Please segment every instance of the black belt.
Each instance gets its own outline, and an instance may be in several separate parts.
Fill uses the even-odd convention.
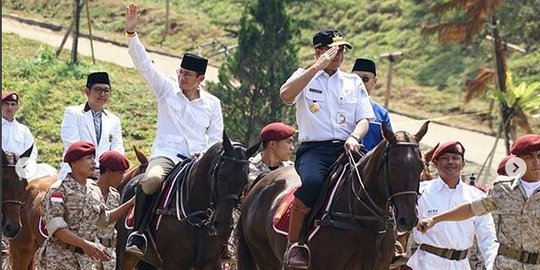
[[[468,249],[466,250],[461,250],[447,249],[435,247],[427,244],[421,244],[419,248],[425,251],[438,256],[444,258],[452,260],[462,260],[466,258],[467,257]]]
[[[505,245],[504,244],[500,244],[498,251],[498,255],[501,255],[518,261],[523,263],[536,265],[540,264],[540,254],[538,253],[534,253],[525,251],[520,249],[516,249]]]
[[[327,140],[325,141],[314,141],[302,142],[301,144],[311,145],[322,144],[343,144],[346,142],[342,140]]]

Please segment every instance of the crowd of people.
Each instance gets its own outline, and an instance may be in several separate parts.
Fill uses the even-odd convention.
[[[87,103],[67,107],[60,127],[64,151],[58,180],[48,191],[42,203],[42,213],[50,236],[38,252],[38,269],[114,269],[116,234],[113,223],[135,206],[135,228],[127,240],[126,251],[141,257],[147,250],[147,238],[140,224],[151,203],[151,196],[160,189],[167,174],[183,160],[200,157],[211,146],[221,140],[224,127],[220,99],[202,89],[208,62],[206,58],[188,53],[183,56],[176,81],[170,80],[156,69],[136,32],[139,16],[137,6],[132,3],[126,7],[125,28],[131,59],[157,100],[157,128],[150,161],[135,197],[123,204],[116,189],[129,165],[124,153],[121,118],[106,108],[113,90],[108,72],[89,73],[84,90]],[[305,69],[299,68],[281,87],[279,94],[283,101],[296,107],[296,127],[280,122],[269,123],[261,129],[259,138],[262,149],[250,162],[249,181],[253,182],[260,175],[287,166],[294,166],[303,184],[294,193],[284,264],[293,269],[307,269],[309,264],[308,246],[297,244],[305,218],[318,198],[330,167],[343,152],[367,152],[382,141],[381,124],[391,129],[388,111],[370,97],[377,80],[376,64],[371,59],[357,58],[350,74],[340,69],[346,53],[352,46],[337,29],[325,29],[315,34],[312,41],[316,62]],[[527,166],[523,176],[498,178],[487,194],[463,181],[460,174],[465,165],[465,149],[459,141],[447,142],[437,147],[431,160],[438,170],[438,178],[421,183],[417,214],[421,220],[409,239],[419,246],[409,260],[400,260],[393,268],[404,264],[413,269],[470,269],[469,250],[476,240],[486,269],[540,269],[540,135],[528,134],[514,141],[511,151],[513,155],[524,160]],[[37,159],[39,146],[28,127],[18,122],[15,117],[22,99],[17,92],[10,92],[2,94],[2,149],[19,155],[33,146],[32,158]],[[293,163],[294,137],[298,129],[299,146]],[[404,256],[401,251],[396,257]]]

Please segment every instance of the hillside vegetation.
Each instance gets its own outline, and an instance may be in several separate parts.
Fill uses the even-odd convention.
[[[489,27],[470,44],[438,44],[435,37],[427,38],[420,36],[421,25],[444,20],[428,12],[428,7],[434,1],[412,0],[392,0],[376,1],[358,0],[300,1],[290,0],[288,9],[300,27],[301,35],[295,41],[300,48],[299,57],[304,67],[312,62],[311,36],[318,30],[329,27],[339,28],[355,48],[347,54],[343,70],[350,70],[355,57],[368,57],[377,60],[379,77],[375,99],[382,101],[388,70],[387,60],[379,59],[381,53],[400,51],[405,52],[405,58],[397,62],[394,68],[390,109],[401,113],[486,132],[493,133],[497,126],[489,127],[489,120],[497,121],[499,115],[494,111],[488,115],[490,105],[488,96],[463,105],[465,81],[475,76],[481,66],[493,67],[491,43],[482,37],[489,32]],[[31,99],[33,104],[23,103],[21,114],[23,122],[29,124],[37,137],[44,142],[40,147],[41,156],[49,162],[59,162],[62,149],[59,139],[59,127],[64,107],[85,101],[82,91],[87,72],[106,69],[112,74],[114,93],[111,109],[122,116],[126,149],[136,144],[149,153],[155,127],[155,103],[140,76],[134,71],[102,63],[92,66],[87,58],[82,58],[83,64],[76,66],[66,64],[69,56],[66,52],[59,60],[53,57],[54,48],[3,34],[2,67],[3,76],[2,89],[20,91],[25,100]],[[219,49],[236,44],[236,34],[245,1],[235,0],[171,0],[171,28],[168,38],[161,44],[165,21],[165,1],[143,0],[137,2],[141,9],[142,22],[137,30],[148,47],[177,55],[190,51],[210,57],[210,63],[218,67],[225,59],[224,55],[214,55]],[[516,83],[538,81],[540,73],[540,24],[540,0],[521,0],[519,6],[508,0],[497,13],[501,35],[508,41],[526,49],[528,53],[508,53],[508,63]],[[12,0],[3,3],[3,12],[47,21],[68,27],[72,16],[72,1],[54,0]],[[125,3],[113,0],[89,0],[94,34],[125,43],[123,28]],[[87,33],[88,29],[85,10],[82,11],[81,31]],[[540,118],[531,119],[535,131],[540,131]],[[131,150],[127,149],[132,159]]]

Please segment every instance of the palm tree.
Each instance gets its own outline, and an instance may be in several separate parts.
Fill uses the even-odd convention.
[[[507,90],[506,79],[506,59],[503,53],[504,49],[503,43],[500,38],[496,24],[495,11],[501,6],[502,0],[450,0],[443,3],[435,4],[430,10],[437,15],[443,15],[453,11],[463,11],[465,14],[457,20],[424,26],[422,30],[422,34],[427,35],[438,35],[439,42],[443,43],[456,41],[465,42],[471,42],[475,36],[480,32],[485,24],[490,20],[493,39],[493,49],[495,57],[495,71],[487,69],[482,69],[476,79],[468,83],[468,89],[466,97],[466,101],[480,93],[484,93],[490,82],[496,81],[500,92],[504,94]],[[505,144],[507,153],[509,153],[510,143],[510,138],[513,128],[509,121],[512,113],[507,104],[500,102],[501,121],[500,128],[504,133]]]

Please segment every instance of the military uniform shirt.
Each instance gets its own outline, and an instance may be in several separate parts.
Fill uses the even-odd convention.
[[[22,154],[34,144],[30,157],[37,160],[38,153],[34,138],[28,127],[20,123],[15,119],[11,122],[2,117],[2,149],[6,152],[12,152],[18,155]]]
[[[61,241],[54,238],[54,234],[58,229],[67,228],[74,234],[88,241],[97,242],[97,226],[106,226],[109,218],[105,208],[104,201],[99,188],[93,180],[87,179],[86,185],[82,185],[76,181],[69,175],[62,181],[57,181],[46,194],[42,202],[42,214],[45,221],[49,236],[39,251],[38,260],[38,269],[52,270],[75,269],[99,269],[99,264],[88,256],[84,254],[77,253],[62,246]]]
[[[255,156],[251,158],[250,157],[250,162],[249,169],[250,167],[249,176],[249,181],[250,183],[254,181],[257,177],[263,173],[267,173],[271,171],[271,170],[262,160],[262,153],[260,153]],[[284,161],[275,169],[295,164],[291,161]]]
[[[475,215],[481,215],[489,212],[493,213],[498,241],[503,244],[512,248],[534,253],[540,253],[540,189],[537,189],[527,200],[523,188],[520,184],[520,178],[500,177],[494,183],[487,196],[488,197],[472,202],[471,207]],[[526,264],[501,255],[498,255],[495,261],[495,269],[502,270],[540,270],[540,265]]]
[[[102,244],[106,247],[108,253],[111,257],[111,260],[107,261],[101,262],[103,270],[115,270],[116,266],[116,253],[115,246],[117,238],[117,232],[115,228],[115,223],[112,223],[103,228],[98,226],[98,238]],[[105,202],[105,206],[107,210],[111,210],[118,207],[121,201],[121,197],[118,191],[113,187],[109,187],[109,191]]]
[[[200,98],[193,100],[189,100],[180,89],[177,82],[167,78],[156,69],[140,40],[136,36],[128,39],[129,53],[135,66],[139,71],[157,98],[158,108],[157,130],[152,149],[152,157],[164,156],[177,163],[181,160],[177,155],[182,155],[189,158],[195,153],[205,151],[217,142],[221,142],[223,134],[223,120],[220,99],[205,91],[199,90]]]
[[[300,142],[322,141],[335,140],[346,140],[350,135],[359,121],[363,119],[373,120],[375,118],[368,94],[362,81],[357,75],[346,73],[338,70],[331,76],[322,70],[317,73],[300,93],[295,98],[294,103],[296,106],[296,121],[298,125]],[[300,68],[288,79],[291,80],[302,75],[306,71]]]
[[[479,217],[474,217],[463,221],[438,223],[425,233],[421,233],[415,229],[413,231],[413,238],[416,243],[420,244],[425,243],[440,248],[459,250],[465,250],[470,248],[473,244],[474,236],[478,238],[478,245],[486,266],[488,270],[492,269],[494,260],[497,254],[498,246],[496,241],[495,230],[493,219],[490,215]],[[482,198],[485,194],[475,187],[466,184],[460,180],[455,189],[451,189],[440,177],[430,181],[422,182],[421,196],[418,201],[418,219],[425,219],[444,212],[464,203],[469,202]],[[418,249],[412,256],[407,264],[411,268],[417,270],[448,269],[446,270],[466,270],[470,269],[470,265],[467,259],[459,260],[452,260],[440,257],[423,250]]]

